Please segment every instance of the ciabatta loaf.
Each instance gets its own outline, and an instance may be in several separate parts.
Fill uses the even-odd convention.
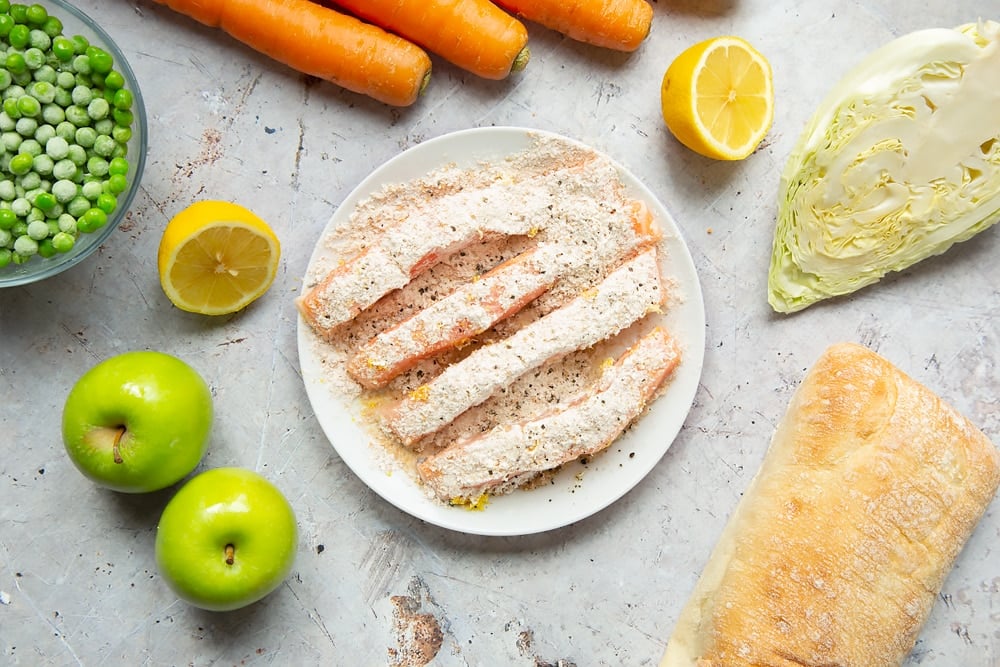
[[[823,354],[800,386],[776,432],[761,467],[724,530],[671,636],[660,667],[875,667],[900,665],[910,652],[951,567],[1000,484],[1000,454],[986,436],[929,390],[868,349],[854,344],[838,344]]]

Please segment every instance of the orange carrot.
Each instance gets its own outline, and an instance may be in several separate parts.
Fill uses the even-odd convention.
[[[246,45],[301,72],[317,77],[391,105],[406,106],[414,102],[429,80],[431,69],[431,60],[421,48],[398,36],[390,34],[378,27],[306,0],[155,0],[209,27],[219,28]]]
[[[527,31],[522,23],[487,0],[325,0],[348,10],[363,19],[409,39],[457,66],[487,79],[501,80],[512,72],[523,69],[529,58]]]
[[[602,47],[629,52],[636,50],[649,33],[653,14],[651,5],[645,0],[492,0],[499,6],[527,20],[539,23],[579,41]]]

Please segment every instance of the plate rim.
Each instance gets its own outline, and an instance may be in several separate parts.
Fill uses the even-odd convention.
[[[352,452],[337,444],[343,438],[333,437],[330,418],[318,403],[344,401],[327,389],[322,397],[316,393],[324,390],[324,383],[306,366],[312,359],[316,336],[299,313],[297,319],[297,342],[300,370],[310,405],[324,436],[347,467],[375,494],[404,513],[436,526],[462,533],[486,536],[519,536],[540,533],[571,525],[603,510],[616,502],[633,489],[657,466],[679,435],[693,406],[704,365],[706,320],[702,288],[694,261],[680,228],[665,206],[640,179],[621,163],[603,151],[581,141],[555,132],[520,126],[488,126],[457,130],[422,141],[398,153],[371,170],[344,198],[324,225],[310,254],[300,293],[305,293],[315,264],[324,253],[323,240],[338,226],[347,220],[359,202],[389,183],[399,182],[398,178],[388,178],[388,172],[409,167],[409,163],[424,158],[418,173],[406,179],[419,178],[450,164],[498,159],[524,149],[536,137],[557,139],[592,151],[607,160],[615,167],[627,189],[642,198],[653,210],[666,239],[671,239],[669,263],[684,269],[683,273],[694,279],[681,283],[683,302],[680,307],[696,316],[690,325],[689,335],[680,340],[684,355],[680,369],[685,373],[687,381],[677,391],[683,390],[683,395],[669,397],[680,416],[674,419],[673,430],[645,465],[632,472],[618,488],[578,507],[570,504],[576,511],[542,521],[537,514],[523,526],[515,528],[491,526],[488,517],[492,507],[515,495],[537,493],[539,489],[517,491],[509,496],[494,497],[483,511],[474,511],[431,501],[417,507],[392,491],[393,475],[385,470],[385,462],[376,462],[373,455]],[[470,137],[475,137],[489,146],[489,151],[473,147],[460,156],[448,156],[447,149]],[[668,396],[663,395],[649,407],[646,414],[615,441],[620,441],[640,429],[657,405]],[[365,451],[378,446],[352,417],[351,425],[365,442]],[[398,471],[418,494],[426,495],[407,472]],[[344,417],[351,417],[351,407],[343,404]]]

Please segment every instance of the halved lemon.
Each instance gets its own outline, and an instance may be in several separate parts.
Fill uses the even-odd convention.
[[[280,257],[280,243],[270,226],[246,208],[230,202],[208,200],[194,203],[173,217],[164,230],[158,250],[158,267],[161,286],[172,303],[181,310],[208,315],[223,315],[241,310],[266,292],[275,279]]]
[[[720,160],[740,160],[750,155],[760,144],[772,124],[774,99],[772,71],[769,62],[744,39],[733,36],[722,36],[703,41],[688,48],[671,63],[663,78],[661,88],[661,106],[664,120],[671,133],[683,144],[701,155]]]

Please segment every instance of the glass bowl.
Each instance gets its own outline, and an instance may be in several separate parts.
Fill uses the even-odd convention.
[[[125,88],[132,92],[133,98],[131,110],[133,114],[132,134],[127,144],[127,158],[129,166],[126,176],[128,184],[126,190],[118,194],[116,207],[108,216],[106,224],[92,232],[78,234],[74,246],[69,251],[46,258],[36,255],[21,264],[10,262],[7,266],[0,268],[0,288],[22,285],[48,278],[78,264],[98,249],[112,234],[126,215],[138,190],[145,163],[147,148],[147,119],[142,97],[137,80],[123,53],[107,33],[92,19],[78,9],[63,0],[32,0],[30,4],[39,4],[63,23],[63,34],[68,37],[82,35],[94,45],[102,48],[113,56],[115,70],[123,75]]]

